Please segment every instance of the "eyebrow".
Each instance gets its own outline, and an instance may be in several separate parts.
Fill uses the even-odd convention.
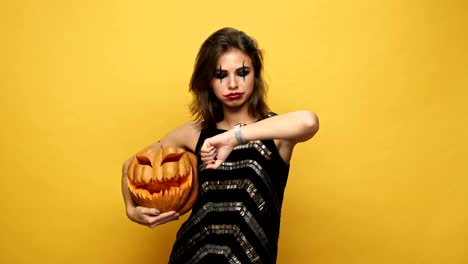
[[[242,66],[236,69],[235,70],[237,71],[243,69],[251,69],[251,67],[249,66]],[[216,72],[227,72],[227,70],[223,69],[220,67],[216,69]]]

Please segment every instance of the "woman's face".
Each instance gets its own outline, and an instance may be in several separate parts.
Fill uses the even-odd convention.
[[[217,61],[217,67],[215,70],[215,76],[211,82],[213,90],[216,96],[221,102],[225,108],[239,108],[246,105],[254,89],[254,70],[250,57],[238,49],[232,49],[222,54]]]

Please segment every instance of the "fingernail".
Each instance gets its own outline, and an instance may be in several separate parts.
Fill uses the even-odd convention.
[[[160,213],[161,212],[157,209],[155,209],[155,214],[159,215]]]

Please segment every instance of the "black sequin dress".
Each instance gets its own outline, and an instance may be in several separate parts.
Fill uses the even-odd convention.
[[[169,264],[196,263],[222,264],[227,263],[276,263],[282,201],[289,171],[289,167],[281,158],[273,140],[254,141],[236,147],[225,162],[217,170],[205,169],[200,159],[200,149],[205,139],[226,131],[215,128],[202,129],[196,148],[199,167],[199,196],[187,221],[183,224],[178,232],[171,254]]]

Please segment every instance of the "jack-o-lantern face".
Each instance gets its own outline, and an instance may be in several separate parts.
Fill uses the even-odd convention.
[[[182,215],[192,208],[198,193],[197,162],[196,156],[192,153],[176,147],[165,147],[160,149],[149,148],[136,155],[128,167],[128,183],[129,189],[136,203],[142,206],[153,208],[157,208],[161,212],[175,211]]]

